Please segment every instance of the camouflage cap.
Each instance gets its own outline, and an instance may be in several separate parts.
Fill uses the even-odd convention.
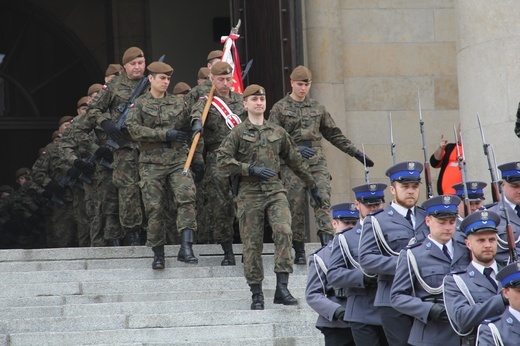
[[[107,69],[105,73],[106,78],[107,77],[111,75],[115,75],[120,73],[124,68],[119,64],[110,64]]]
[[[210,52],[207,57],[207,62],[211,62],[209,61],[219,58],[217,59],[221,59],[221,58],[223,54],[223,51],[221,50],[214,50]]]
[[[312,74],[310,70],[304,66],[300,65],[293,70],[290,76],[290,79],[294,81],[305,81],[310,82],[312,78]]]
[[[15,177],[16,179],[20,177],[21,176],[25,175],[29,175],[31,172],[31,170],[29,168],[23,167],[19,169],[15,172]]]
[[[88,89],[87,95],[89,96],[94,93],[100,91],[103,87],[103,85],[98,83],[94,83],[96,84],[92,84]]]
[[[191,89],[191,88],[188,84],[183,82],[179,82],[174,86],[173,93],[175,95],[179,94],[188,93]]]
[[[266,95],[265,90],[262,86],[255,84],[251,84],[244,90],[243,95],[244,98],[249,96],[252,95]]]
[[[211,74],[215,76],[231,74],[233,70],[230,64],[226,62],[220,61],[216,63],[211,67]]]
[[[5,192],[9,193],[13,193],[14,189],[14,188],[8,185],[1,185],[0,188],[0,193],[4,193]]]
[[[60,118],[58,123],[58,127],[62,125],[62,124],[66,122],[70,122],[73,118],[72,116],[64,116]]]
[[[144,57],[144,53],[143,52],[140,48],[136,47],[131,47],[127,49],[124,54],[122,60],[123,65],[133,60],[138,57]]]
[[[158,73],[162,74],[171,75],[174,71],[172,67],[169,65],[163,62],[155,61],[148,65],[147,68],[151,73]]]
[[[80,98],[77,103],[77,108],[79,108],[83,106],[88,106],[88,104],[89,98],[87,96],[83,96],[85,97]]]
[[[210,71],[211,70],[207,67],[201,67],[198,72],[198,75],[197,75],[199,79],[207,79],[209,75]]]

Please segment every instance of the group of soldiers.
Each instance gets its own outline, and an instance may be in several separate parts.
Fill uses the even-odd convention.
[[[309,256],[306,302],[320,315],[315,326],[323,332],[326,345],[520,345],[520,264],[517,260],[516,245],[520,240],[520,162],[511,162],[500,165],[502,201],[483,205],[485,183],[470,181],[454,185],[455,194],[434,196],[417,206],[423,166],[420,162],[409,161],[396,164],[385,171],[390,181],[389,189],[394,199],[385,206],[385,191],[388,186],[382,183],[369,183],[354,187],[355,202],[342,203],[331,206],[335,238],[327,245]],[[463,202],[472,202],[472,206],[464,211]]]

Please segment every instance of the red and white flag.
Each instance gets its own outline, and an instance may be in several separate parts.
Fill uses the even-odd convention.
[[[221,36],[221,42],[224,43],[223,55],[221,60],[230,64],[233,69],[233,77],[232,82],[231,91],[242,94],[244,90],[243,85],[242,78],[242,74],[238,51],[235,45],[235,40],[239,39],[239,34],[232,33],[228,36]]]

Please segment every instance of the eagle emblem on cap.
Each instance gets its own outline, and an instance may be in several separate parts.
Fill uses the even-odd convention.
[[[408,162],[408,170],[415,170],[415,162]]]
[[[516,165],[516,169],[519,170],[520,170],[520,162],[516,162],[515,165]]]
[[[372,192],[376,191],[377,189],[377,185],[375,184],[370,184],[369,187],[369,191]]]
[[[352,211],[356,211],[356,207],[355,204],[351,204],[350,206],[350,210]]]
[[[471,185],[471,189],[474,190],[476,190],[478,188],[478,184],[477,182],[473,182],[469,185]]]
[[[447,205],[450,204],[451,204],[451,196],[443,196],[443,204]]]
[[[517,262],[516,265],[516,270],[519,271],[520,271],[520,262]]]
[[[489,219],[488,212],[486,211],[482,211],[480,215],[481,216],[481,220],[483,221],[487,221]]]

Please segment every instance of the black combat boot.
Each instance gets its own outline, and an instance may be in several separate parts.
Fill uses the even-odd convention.
[[[252,293],[252,299],[251,310],[264,310],[264,298],[262,290],[262,285],[260,284],[250,284],[250,289]]]
[[[329,241],[333,239],[333,235],[326,233],[320,233],[319,236],[322,247],[323,246],[327,245]]]
[[[231,242],[224,242],[226,243],[221,243],[221,246],[224,252],[224,258],[221,263],[221,266],[232,266],[236,265],[236,263]]]
[[[198,260],[193,253],[192,249],[192,245],[194,241],[194,230],[186,229],[182,231],[180,242],[181,240],[180,248],[178,253],[177,260],[187,263],[193,264],[197,264]]]
[[[141,246],[140,233],[139,231],[129,231],[125,236],[128,246]]]
[[[298,301],[292,296],[287,287],[289,275],[289,273],[276,273],[277,281],[276,289],[273,304],[293,305],[297,305]]]
[[[293,247],[295,251],[294,262],[294,264],[298,264],[305,265],[306,263],[305,245],[304,242],[294,241],[293,242]]]
[[[164,269],[165,267],[164,245],[158,245],[160,246],[152,247],[152,249],[154,253],[154,260],[152,264],[152,269]]]
[[[122,239],[112,239],[108,241],[110,247],[111,246],[123,246],[123,242]]]

